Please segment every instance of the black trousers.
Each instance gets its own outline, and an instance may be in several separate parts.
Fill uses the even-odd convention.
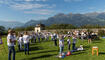
[[[75,47],[75,43],[73,43],[72,48],[73,50],[77,49]]]
[[[57,46],[57,40],[55,38],[54,43],[54,45]]]
[[[70,46],[72,45],[68,44],[68,49],[70,52]]]

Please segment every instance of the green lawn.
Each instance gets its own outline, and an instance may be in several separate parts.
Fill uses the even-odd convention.
[[[15,49],[16,49],[16,60],[105,60],[105,39],[100,39],[102,40],[93,41],[92,44],[88,44],[86,39],[83,43],[81,40],[78,40],[76,45],[78,48],[80,44],[83,44],[84,46],[85,51],[81,51],[72,53],[72,55],[68,56],[63,59],[58,58],[55,56],[57,56],[59,52],[59,48],[54,46],[53,41],[49,41],[33,44],[30,45],[31,52],[30,50],[30,55],[25,55],[24,52],[18,52],[18,50],[17,45]],[[0,45],[0,60],[8,60],[8,49],[6,41],[6,38],[4,38],[2,39],[4,43],[2,44],[4,45]],[[92,46],[98,46],[99,48],[99,56],[96,55],[92,56],[91,49],[92,51]],[[67,45],[65,40],[65,46],[64,50],[66,53],[67,49]]]

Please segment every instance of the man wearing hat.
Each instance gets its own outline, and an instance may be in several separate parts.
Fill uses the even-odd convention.
[[[13,52],[12,59],[13,60],[15,60],[15,46],[14,48],[16,40],[14,40],[14,37],[13,30],[9,30],[8,32],[7,39],[8,51],[9,51],[8,56],[8,60],[11,60],[11,55]]]

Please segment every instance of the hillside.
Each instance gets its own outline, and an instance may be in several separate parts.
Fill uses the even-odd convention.
[[[6,21],[0,21],[0,26],[4,26],[6,29],[11,28],[20,27],[24,25],[24,23],[13,21],[8,21],[10,22]]]
[[[28,21],[24,26],[34,26],[39,23],[41,22],[42,23],[46,25],[57,24],[62,24],[60,23],[67,24],[72,24],[78,26],[79,26],[87,24],[91,24],[95,25],[93,24],[105,25],[105,13],[101,13],[93,12],[93,13],[79,14],[75,14],[69,13],[71,14],[66,14],[60,13],[52,17],[47,18],[49,19],[43,20],[38,21],[37,19],[37,21],[33,20]]]

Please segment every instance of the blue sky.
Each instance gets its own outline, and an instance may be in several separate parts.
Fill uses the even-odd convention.
[[[32,19],[37,20],[44,19],[48,19],[46,18],[56,15],[54,14],[63,13],[67,14],[72,13],[81,13],[96,12],[104,12],[105,10],[105,0],[0,0],[0,21],[19,21],[24,23]]]

